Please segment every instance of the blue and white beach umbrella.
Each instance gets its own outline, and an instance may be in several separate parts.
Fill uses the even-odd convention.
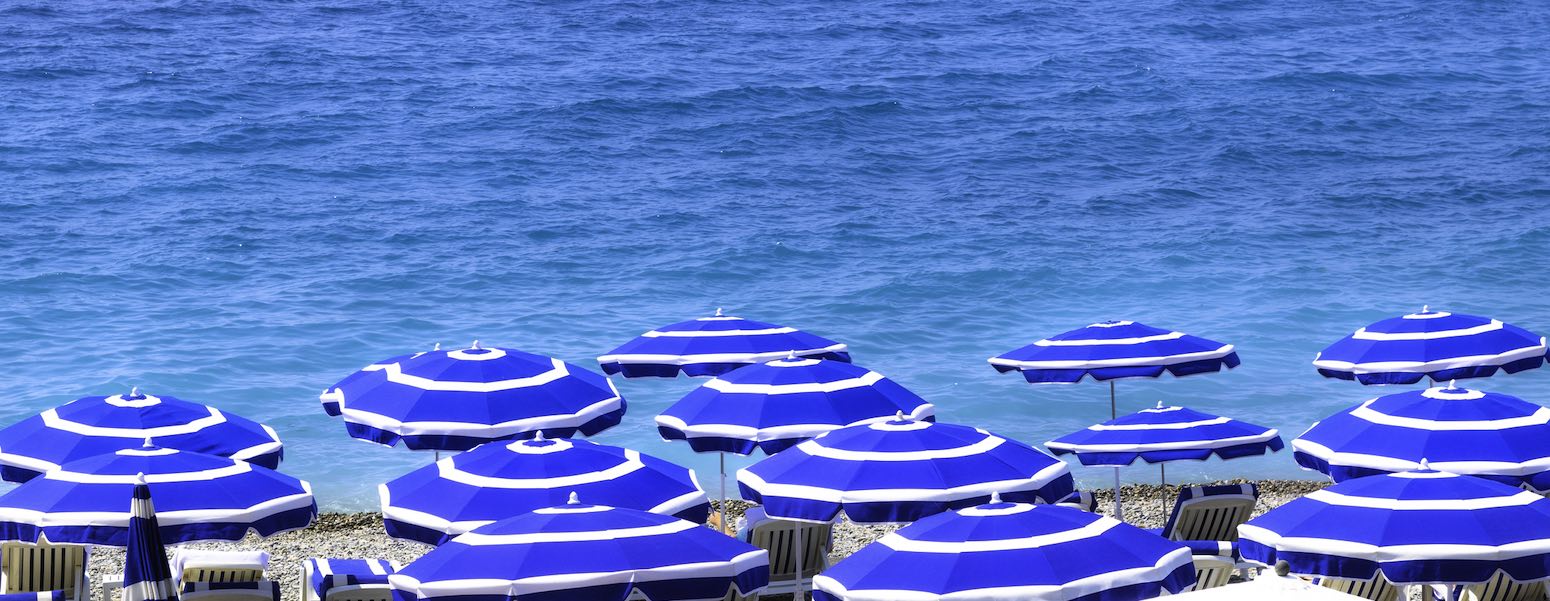
[[[1277,430],[1176,406],[1165,407],[1160,401],[1156,408],[1143,410],[1057,438],[1045,444],[1055,455],[1075,454],[1081,463],[1088,466],[1128,466],[1139,460],[1159,465],[1159,470],[1165,470],[1164,462],[1182,460],[1204,460],[1214,456],[1224,459],[1261,455],[1282,449],[1284,444]],[[1166,485],[1165,471],[1161,471],[1163,484]],[[1116,503],[1120,492],[1116,487]]]
[[[1075,383],[1087,376],[1100,381],[1129,378],[1155,378],[1167,373],[1180,376],[1214,372],[1238,366],[1240,362],[1232,344],[1224,344],[1175,331],[1156,328],[1132,321],[1106,321],[1063,333],[989,359],[990,364],[1001,372],[1020,371],[1029,383]]]
[[[1512,373],[1539,367],[1546,361],[1547,347],[1545,338],[1518,327],[1490,318],[1431,310],[1424,306],[1421,312],[1380,321],[1363,328],[1325,348],[1313,362],[1319,373],[1327,377],[1358,381],[1363,384],[1412,384],[1426,377],[1439,381],[1491,376],[1499,370]]]
[[[137,389],[129,394],[82,398],[48,410],[0,430],[0,478],[13,482],[23,482],[72,461],[125,449],[138,449],[146,438],[154,438],[160,444],[173,448],[240,459],[272,469],[278,467],[283,455],[283,445],[272,428],[209,406],[181,400],[168,396],[158,397],[142,393]]]
[[[143,477],[138,477],[133,487],[122,590],[124,601],[175,601],[177,597],[171,570],[155,512],[150,490]]]
[[[914,420],[933,420],[934,406],[881,374],[847,362],[792,357],[738,369],[710,380],[678,401],[656,417],[659,432],[666,440],[686,440],[696,452],[727,452],[746,456],[759,449],[771,455],[800,442],[841,427],[891,420],[900,412]]]
[[[944,601],[967,599],[982,601],[1135,601],[1179,592],[1196,581],[1190,551],[1185,546],[1111,518],[1067,507],[1006,503],[994,498],[990,504],[930,516],[887,535],[860,550],[813,579],[816,601]]]
[[[1076,383],[1087,377],[1110,383],[1111,419],[1118,418],[1115,380],[1134,378],[1156,378],[1168,373],[1178,377],[1215,372],[1236,367],[1241,362],[1233,346],[1175,331],[1156,328],[1132,321],[1106,321],[1063,333],[990,359],[990,364],[1000,372],[1020,371],[1029,383]],[[1122,516],[1120,500],[1116,494],[1115,505],[1116,516]],[[1114,477],[1115,490],[1120,488],[1120,475],[1116,467]]]
[[[253,531],[262,537],[310,526],[318,511],[308,483],[254,464],[216,456],[147,445],[139,449],[128,449],[65,464],[0,496],[0,540],[36,541],[45,536],[48,541],[125,547],[128,543],[132,515],[122,500],[131,498],[135,484],[142,476],[161,504],[158,514],[162,538],[169,543],[218,540],[236,541]]]
[[[1507,395],[1450,386],[1401,392],[1372,399],[1346,409],[1316,423],[1291,443],[1298,463],[1305,468],[1325,473],[1337,482],[1359,477],[1416,469],[1425,457],[1433,468],[1447,472],[1479,476],[1514,486],[1527,485],[1538,491],[1550,491],[1550,409]]]
[[[436,350],[409,356],[399,361],[374,364],[325,391],[320,398],[339,407],[351,437],[390,446],[402,441],[409,449],[463,451],[493,440],[529,437],[541,430],[551,437],[568,437],[578,432],[590,436],[620,423],[627,405],[607,377],[556,359],[510,349],[480,347],[477,341],[470,348],[448,351]]]
[[[1214,455],[1225,460],[1281,450],[1284,446],[1277,430],[1176,406],[1163,406],[1160,401],[1157,407],[1128,415],[1060,437],[1045,445],[1056,455],[1075,454],[1084,466],[1127,466],[1138,460],[1153,463],[1181,460],[1205,460]]]
[[[668,515],[697,523],[706,522],[710,503],[689,469],[633,450],[576,439],[540,439],[492,443],[435,462],[382,485],[379,489],[386,530],[390,536],[438,545],[453,537],[485,525],[537,509],[564,504],[572,492],[598,503]]]
[[[721,600],[733,587],[742,595],[754,594],[769,583],[768,552],[694,523],[648,512],[579,503],[573,496],[571,504],[543,509],[484,526],[446,542],[389,577],[397,598],[405,600],[508,601],[624,601],[634,587],[654,601]]]
[[[978,429],[959,425],[909,420],[898,415],[894,420],[839,429],[799,444],[739,471],[737,477],[743,498],[762,504],[768,517],[820,523],[833,521],[842,511],[854,522],[867,523],[911,522],[942,511],[984,503],[994,492],[1013,502],[1052,503],[1067,497],[1074,488],[1068,465],[1028,445]]]
[[[1531,492],[1479,478],[1425,469],[1353,479],[1306,495],[1239,526],[1239,543],[1243,558],[1268,565],[1287,560],[1293,573],[1361,580],[1371,579],[1380,570],[1387,579],[1398,584],[1467,584],[1488,581],[1500,569],[1517,582],[1550,579],[1550,500]]]
[[[723,315],[719,308],[714,316],[676,323],[647,332],[598,358],[604,372],[628,377],[676,377],[680,372],[690,377],[717,376],[746,365],[780,359],[793,353],[799,357],[819,358],[845,362],[850,360],[846,345],[792,328]]]

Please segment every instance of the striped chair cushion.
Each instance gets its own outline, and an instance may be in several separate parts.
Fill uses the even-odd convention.
[[[1191,540],[1187,541],[1178,541],[1191,551],[1192,555],[1225,557],[1235,561],[1241,559],[1237,542],[1217,541],[1206,541]]]
[[[67,598],[66,591],[60,590],[54,590],[52,591],[4,594],[0,594],[0,601],[63,601]]]
[[[251,598],[255,601],[280,601],[280,590],[279,583],[275,581],[263,580],[254,582],[185,582],[180,593],[182,599],[188,600],[197,599],[201,597],[214,597],[229,598],[239,596],[245,598]]]
[[[400,567],[398,563],[379,559],[358,559],[314,558],[303,561],[306,571],[310,576],[310,585],[317,599],[325,599],[328,590],[338,586],[377,585],[387,586],[388,576],[396,572]]]

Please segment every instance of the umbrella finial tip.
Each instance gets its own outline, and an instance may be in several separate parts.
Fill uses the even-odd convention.
[[[1430,468],[1428,459],[1423,457],[1418,464],[1420,465],[1419,469],[1424,471],[1432,469]]]
[[[477,340],[474,340],[471,346],[472,351],[473,350],[480,350],[481,348],[479,340],[475,339]]]
[[[1161,409],[1165,407],[1162,400],[1158,400],[1156,406],[1157,409]]]
[[[580,504],[579,497],[577,492],[573,491],[569,493],[568,504],[572,505],[576,505]]]
[[[1429,306],[1430,305],[1423,305],[1423,307],[1421,311],[1421,313],[1425,314],[1426,313],[1430,313]]]
[[[539,429],[541,430],[537,430],[534,439],[536,441],[541,442],[546,440],[546,438],[543,430]]]
[[[715,316],[718,317],[722,317],[723,315],[723,309],[719,306],[715,311]]]
[[[798,359],[796,352],[792,350],[788,352],[787,361],[794,361]]]
[[[143,444],[143,448],[151,448],[155,447],[152,437],[148,437],[150,436],[144,438]]]
[[[140,396],[139,389],[137,386],[132,386],[130,394],[130,398],[135,398]]]
[[[433,348],[433,352],[436,351],[440,351],[441,349],[441,344],[438,342],[434,344]]]
[[[1449,383],[1448,388],[1453,389],[1457,389],[1456,380],[1457,379],[1450,379]]]
[[[896,413],[896,421],[908,421],[902,410],[898,410]]]
[[[993,491],[990,496],[989,504],[998,504],[1002,503],[999,491]]]

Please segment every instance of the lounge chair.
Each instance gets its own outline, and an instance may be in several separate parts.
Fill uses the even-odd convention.
[[[1185,590],[1190,591],[1204,590],[1226,585],[1239,566],[1239,555],[1236,543],[1216,541],[1182,541],[1190,549],[1196,573],[1196,583]]]
[[[64,544],[4,542],[0,544],[0,593],[38,593],[62,590],[65,598],[75,601],[87,601],[91,594],[86,571],[90,550],[84,545]]]
[[[1526,583],[1512,580],[1504,573],[1498,572],[1495,577],[1483,584],[1461,587],[1455,598],[1456,601],[1541,601],[1547,599],[1545,583],[1542,581]]]
[[[1390,583],[1380,572],[1371,580],[1356,580],[1333,578],[1324,578],[1317,581],[1320,586],[1372,601],[1399,601],[1400,595],[1399,588]]]
[[[756,523],[748,538],[751,544],[769,551],[770,582],[762,594],[795,594],[800,583],[804,590],[812,591],[812,578],[829,566],[828,556],[832,543],[832,524],[803,523],[781,520],[769,520]],[[796,528],[802,528],[803,547],[801,580],[799,582],[796,566],[797,558],[795,551]],[[723,601],[750,601],[758,599],[760,595],[739,596],[734,588],[728,592]],[[631,600],[645,599],[637,590],[632,593]]]
[[[1057,503],[1056,505],[1074,508],[1089,512],[1096,512],[1097,506],[1097,502],[1092,492],[1088,491],[1075,491]]]
[[[1258,490],[1255,484],[1184,487],[1180,492],[1173,510],[1160,534],[1165,538],[1177,541],[1201,540],[1208,541],[1236,541],[1238,537],[1237,526],[1247,521],[1251,515],[1258,499]]]
[[[170,561],[175,580],[179,585],[193,582],[216,583],[258,582],[267,579],[268,553],[259,551],[216,551],[180,548],[175,551]]]
[[[314,558],[303,561],[303,574],[300,597],[301,601],[391,601],[393,596],[387,577],[402,568],[398,563],[379,559],[356,559]]]

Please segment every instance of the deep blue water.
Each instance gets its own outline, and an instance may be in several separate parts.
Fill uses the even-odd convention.
[[[356,368],[389,355],[478,339],[584,363],[641,331],[715,310],[801,327],[851,344],[857,362],[887,374],[938,405],[941,417],[1038,443],[1108,416],[1104,385],[1033,387],[987,367],[985,358],[1050,334],[1104,319],[1134,319],[1237,344],[1245,364],[1229,374],[1120,384],[1122,410],[1168,401],[1278,426],[1291,438],[1317,418],[1383,391],[1318,377],[1308,363],[1321,347],[1362,324],[1422,306],[1486,314],[1550,334],[1550,206],[1550,5],[1465,1],[1321,3],[1226,1],[964,2],[299,2],[6,3],[0,14],[0,338],[11,350],[0,363],[1,422],[81,396],[143,389],[212,403],[276,426],[289,446],[285,470],[313,481],[325,508],[375,507],[374,485],[430,458],[356,442],[317,408],[316,393]],[[697,383],[690,380],[621,381],[632,408],[625,424],[599,437],[695,466],[712,488],[715,462],[658,439],[650,418]],[[1286,453],[1271,458],[1172,466],[1171,477],[1303,476]],[[1550,404],[1550,369],[1490,379],[1482,386]],[[1077,469],[1089,484],[1102,484],[1106,471]]]

